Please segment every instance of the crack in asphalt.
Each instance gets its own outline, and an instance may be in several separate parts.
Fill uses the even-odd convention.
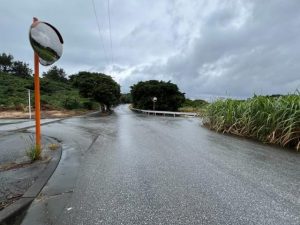
[[[41,194],[36,198],[38,201],[43,201],[53,198],[66,194],[69,194],[74,192],[73,188],[72,190],[70,190],[63,192],[53,194],[49,195],[45,195]]]
[[[98,135],[97,135],[93,138],[92,142],[87,149],[86,152],[89,152],[93,145],[96,141],[100,135],[99,133]]]

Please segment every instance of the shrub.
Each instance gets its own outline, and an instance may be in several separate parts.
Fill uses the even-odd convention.
[[[67,97],[69,98],[66,98],[64,104],[64,108],[72,110],[72,109],[76,109],[80,108],[80,104],[77,99],[71,98]]]

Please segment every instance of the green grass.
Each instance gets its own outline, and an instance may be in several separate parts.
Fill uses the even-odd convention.
[[[182,106],[177,110],[180,112],[192,112],[196,113],[201,117],[205,115],[206,109],[208,105],[208,102],[204,101],[206,100],[198,99],[194,100],[186,99]]]
[[[0,73],[0,106],[10,108],[17,107],[17,106],[22,104],[26,104],[27,90],[30,86],[31,82],[29,79],[25,79],[6,74]]]
[[[32,145],[34,146],[30,146],[26,151],[26,155],[30,158],[32,162],[36,160],[40,159],[40,157],[42,149],[38,146]]]
[[[187,107],[182,107],[177,110],[180,112],[184,112],[197,113],[198,116],[202,117],[206,115],[206,108],[208,107],[193,107],[185,106]]]
[[[29,135],[28,138],[23,137],[26,144],[26,154],[30,159],[32,162],[36,160],[40,159],[42,150],[42,147],[37,145],[36,146],[35,140],[33,135]]]
[[[240,100],[233,100],[229,99],[225,100],[219,100],[209,105],[206,112],[204,123],[209,128],[219,132],[228,133],[251,138],[257,139],[265,143],[277,144],[281,146],[294,148],[298,150],[300,149],[300,92],[292,95],[282,96],[276,98],[272,97],[256,96],[250,99],[244,101]]]

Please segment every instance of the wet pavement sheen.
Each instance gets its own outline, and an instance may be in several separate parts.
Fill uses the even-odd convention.
[[[180,118],[148,116],[131,112],[127,106],[119,106],[113,115],[106,117],[93,116],[70,119],[45,126],[42,131],[46,134],[62,140],[66,149],[59,167],[42,193],[45,197],[34,202],[23,224],[82,224],[239,224],[295,224],[300,225],[300,155],[294,152],[234,137],[221,135],[201,127],[200,118]],[[47,220],[41,216],[43,213],[48,216]],[[63,176],[71,178],[63,180]],[[43,208],[39,205],[44,202]]]

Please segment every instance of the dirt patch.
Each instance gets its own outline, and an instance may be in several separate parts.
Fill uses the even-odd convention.
[[[43,110],[45,111],[41,111],[41,117],[44,118],[62,118],[76,116],[85,114],[94,111],[82,110]],[[18,119],[29,118],[29,113],[27,112],[12,110],[8,110],[10,111],[0,111],[0,119]],[[33,119],[35,114],[33,111],[32,113],[32,117]]]

